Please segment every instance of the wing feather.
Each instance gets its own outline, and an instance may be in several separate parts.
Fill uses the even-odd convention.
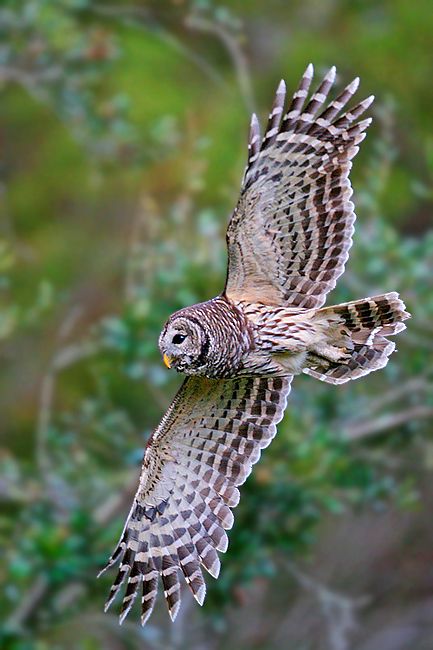
[[[225,293],[233,301],[259,302],[308,309],[320,307],[343,271],[351,245],[355,215],[349,176],[352,162],[371,119],[358,120],[371,104],[374,97],[369,97],[347,110],[347,105],[358,88],[359,78],[355,79],[331,102],[327,98],[335,80],[335,67],[331,68],[309,99],[308,95],[313,74],[312,66],[308,66],[284,116],[285,86],[280,83],[269,118],[267,129],[259,149],[255,138],[254,155],[249,157],[239,201],[228,227],[227,238],[229,259]],[[256,137],[259,132],[255,126]]]
[[[180,607],[182,574],[198,603],[203,604],[206,591],[202,566],[214,577],[219,575],[220,563],[217,551],[224,552],[228,545],[227,530],[233,526],[233,509],[239,501],[238,485],[244,482],[261,453],[275,435],[276,425],[282,418],[292,377],[276,378],[251,377],[224,381],[190,377],[185,381],[146,448],[140,484],[119,542],[104,570],[120,561],[120,566],[106,603],[107,610],[124,583],[126,587],[121,607],[120,622],[129,614],[141,584],[142,588],[142,624],[146,622],[152,611],[156,598],[160,578],[170,616],[174,619]]]

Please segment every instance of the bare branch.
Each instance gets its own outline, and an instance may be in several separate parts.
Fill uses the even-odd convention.
[[[120,21],[129,26],[149,29],[156,33],[158,37],[193,63],[207,76],[215,83],[219,85],[226,85],[221,75],[209,63],[162,26],[151,13],[148,8],[135,6],[114,6],[98,4],[99,5],[93,5],[89,8],[92,13],[110,19],[115,19]]]
[[[402,383],[392,388],[376,399],[369,399],[368,406],[368,410],[370,415],[379,411],[382,411],[384,407],[393,403],[407,395],[411,396],[415,394],[426,393],[433,390],[433,384],[428,382],[426,377],[419,377],[411,378],[407,381]],[[350,428],[350,421],[348,425]]]
[[[422,348],[425,350],[433,350],[433,342],[431,337],[423,335],[423,333],[418,330],[415,334],[409,329],[405,334],[405,344],[410,345],[418,350],[418,349]]]
[[[23,625],[32,614],[46,594],[49,589],[48,579],[43,575],[39,575],[28,591],[25,599],[21,601],[19,605],[10,616],[7,622],[7,627],[14,629]],[[132,499],[138,483],[136,473],[131,480],[120,494],[112,495],[95,511],[94,516],[95,521],[101,525],[108,523],[117,512],[124,509],[124,504],[128,505]],[[79,582],[73,582],[68,584],[65,588],[61,590],[58,596],[59,601],[64,607],[69,606],[79,597],[82,595],[83,587]]]
[[[47,591],[48,585],[48,581],[45,575],[39,575],[33,584],[27,592],[25,598],[21,600],[17,608],[12,613],[5,625],[6,628],[15,629],[21,627],[37,607]]]
[[[250,113],[254,112],[255,103],[247,59],[243,51],[238,38],[227,30],[220,24],[213,22],[195,14],[191,14],[185,18],[185,25],[191,29],[214,35],[220,40],[228,52],[233,63],[237,76],[240,90],[247,109]]]
[[[348,650],[352,647],[351,640],[351,633],[358,627],[356,611],[366,606],[370,601],[370,596],[363,596],[353,599],[334,591],[314,578],[306,574],[293,562],[286,562],[285,566],[287,570],[303,589],[311,593],[318,601],[324,616],[327,628],[329,645],[330,650]]]
[[[342,438],[351,441],[357,440],[377,435],[401,425],[418,420],[433,418],[433,407],[421,405],[406,409],[397,413],[387,414],[381,417],[358,422],[354,422],[348,425],[346,430],[342,432]]]
[[[94,513],[94,519],[99,525],[107,524],[117,513],[122,511],[129,506],[137,489],[138,481],[137,473],[135,472],[123,491],[120,493],[115,493],[109,496],[108,499],[97,508]]]
[[[47,449],[47,440],[49,428],[51,423],[56,381],[58,373],[80,361],[93,355],[97,352],[99,346],[94,342],[90,341],[86,341],[78,344],[72,344],[60,349],[54,356],[46,373],[42,379],[36,430],[36,450],[37,464],[42,477],[49,478],[51,469],[51,465]]]
[[[38,70],[30,70],[22,68],[2,65],[0,68],[0,84],[11,83],[17,83],[21,85],[32,92],[40,91],[39,86],[49,83],[52,83],[61,79],[64,72],[61,66],[57,65]]]
[[[69,337],[83,314],[84,310],[83,305],[78,304],[73,306],[62,323],[59,329],[58,333],[58,337],[60,341],[65,340]]]

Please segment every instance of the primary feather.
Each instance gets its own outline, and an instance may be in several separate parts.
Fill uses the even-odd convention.
[[[279,84],[267,128],[259,150],[256,139],[247,164],[240,198],[229,225],[227,235],[229,258],[226,294],[229,299],[306,308],[320,307],[342,273],[352,244],[353,225],[355,217],[349,174],[353,158],[371,120],[356,121],[374,100],[370,97],[343,113],[358,86],[357,78],[333,101],[328,102],[328,94],[335,80],[335,68],[331,68],[307,102],[313,71],[311,64],[306,71],[284,115],[285,85]]]
[[[261,449],[268,445],[276,433],[276,424],[282,419],[292,378],[246,378],[222,381],[191,377],[186,379],[161,423],[152,436],[145,452],[140,483],[132,508],[118,544],[105,568],[120,562],[119,570],[106,604],[108,610],[123,583],[127,580],[121,611],[121,622],[128,613],[143,582],[142,623],[146,621],[154,606],[158,588],[158,575],[162,580],[164,594],[171,617],[175,619],[180,603],[180,579],[182,574],[196,599],[202,605],[205,594],[205,585],[201,571],[201,565],[214,577],[218,576],[220,565],[217,551],[224,552],[228,544],[226,530],[232,527],[233,517],[231,510],[239,501],[238,486],[244,482],[260,456]]]

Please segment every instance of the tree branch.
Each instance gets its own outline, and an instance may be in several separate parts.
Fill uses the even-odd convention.
[[[25,597],[19,604],[5,623],[5,628],[8,629],[14,630],[23,626],[23,625],[37,607],[47,591],[48,585],[48,580],[45,575],[42,574],[38,576],[33,584],[27,592]]]
[[[370,601],[370,597],[364,596],[353,599],[334,591],[314,578],[306,574],[293,562],[285,562],[286,569],[302,588],[311,593],[318,601],[324,616],[328,632],[329,650],[350,650],[352,644],[350,637],[352,632],[357,626],[356,611],[366,606]]]
[[[428,382],[426,376],[412,378],[394,387],[375,399],[369,399],[368,404],[368,410],[370,415],[379,411],[382,411],[384,407],[389,405],[405,396],[433,391],[433,384]]]
[[[156,33],[162,41],[163,41],[193,63],[207,76],[215,83],[219,85],[225,85],[223,78],[209,63],[162,26],[151,13],[148,8],[133,6],[111,6],[99,4],[90,6],[91,13],[110,19],[117,19],[129,26],[149,29]]]
[[[51,470],[51,465],[47,451],[47,440],[49,428],[51,423],[53,406],[57,376],[60,372],[78,362],[95,354],[99,348],[97,342],[86,341],[78,344],[74,344],[61,348],[54,356],[45,375],[42,379],[36,430],[36,453],[37,465],[42,477],[49,478]]]
[[[343,438],[350,441],[358,440],[380,434],[388,430],[415,420],[427,419],[433,417],[433,407],[420,405],[392,414],[387,414],[381,417],[358,422],[354,422],[348,425],[346,429],[342,433]]]
[[[247,59],[238,40],[235,35],[231,33],[221,25],[213,22],[195,14],[191,14],[185,18],[185,25],[190,29],[195,30],[214,35],[221,41],[229,54],[233,63],[237,76],[239,87],[247,110],[252,114],[255,104],[250,74]]]

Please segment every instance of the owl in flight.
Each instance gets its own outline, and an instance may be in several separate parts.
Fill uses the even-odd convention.
[[[372,102],[373,96],[347,109],[360,81],[356,78],[332,102],[327,99],[336,75],[332,67],[308,99],[314,68],[309,64],[288,107],[284,81],[278,87],[263,138],[256,115],[252,117],[248,148],[249,154],[240,195],[227,229],[228,267],[225,288],[218,297],[174,312],[163,329],[158,343],[166,365],[186,375],[184,382],[146,446],[139,486],[118,544],[103,571],[117,562],[121,563],[105,607],[109,607],[123,583],[127,582],[120,617],[122,623],[140,590],[143,625],[153,610],[160,579],[171,618],[175,618],[180,605],[182,574],[199,604],[203,604],[206,589],[201,567],[217,578],[220,568],[219,552],[227,551],[227,532],[233,524],[232,510],[239,502],[239,489],[260,457],[261,450],[269,445],[282,418],[293,375],[304,373],[330,384],[342,384],[385,366],[396,345],[387,338],[405,329],[404,320],[410,316],[395,292],[327,307],[322,306],[344,268],[351,245],[355,218],[349,171],[371,118],[358,120]]]

